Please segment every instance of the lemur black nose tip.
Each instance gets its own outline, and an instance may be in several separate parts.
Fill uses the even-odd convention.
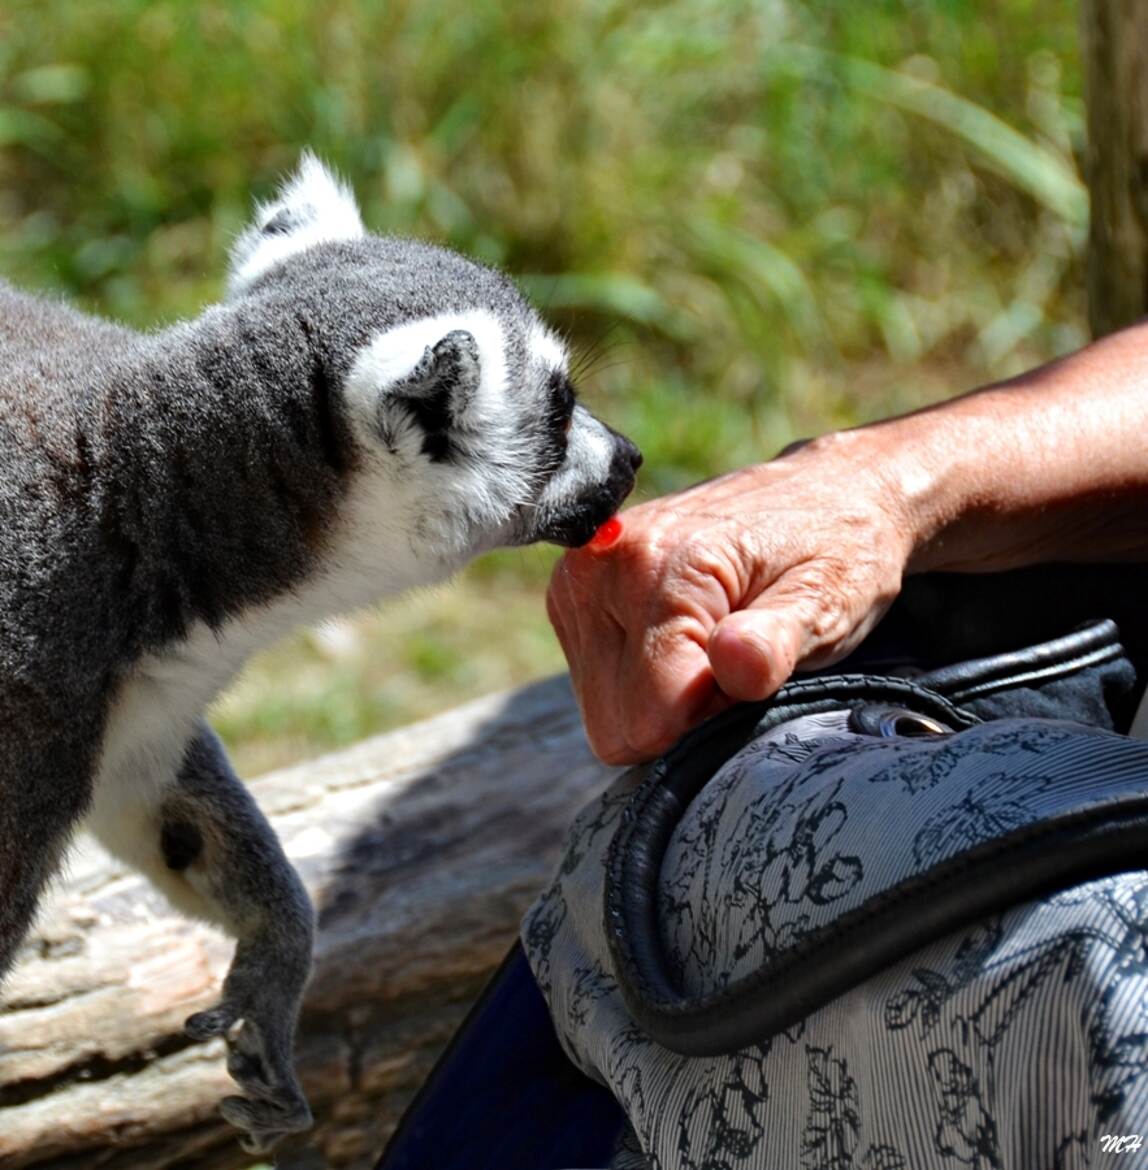
[[[628,439],[621,437],[622,456],[628,461],[632,472],[636,473],[643,464],[643,456],[640,450]]]

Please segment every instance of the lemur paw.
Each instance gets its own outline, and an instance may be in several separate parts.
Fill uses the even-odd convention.
[[[218,1007],[191,1016],[185,1023],[185,1033],[196,1040],[225,1036],[229,1052],[227,1064],[228,1072],[247,1096],[228,1097],[221,1102],[220,1111],[226,1120],[242,1131],[241,1144],[248,1153],[265,1153],[286,1136],[308,1129],[313,1123],[312,1115],[294,1072],[291,1056],[290,1026],[274,1013],[247,1008],[233,1000],[226,999]]]
[[[246,1152],[254,1154],[266,1153],[285,1137],[309,1129],[313,1122],[309,1107],[301,1095],[294,1103],[278,1102],[259,1102],[237,1096],[227,1097],[221,1102],[220,1111],[225,1120],[242,1131],[240,1143]]]

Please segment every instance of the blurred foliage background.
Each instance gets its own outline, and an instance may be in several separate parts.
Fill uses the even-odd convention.
[[[639,496],[657,495],[732,466],[767,457],[793,438],[911,408],[1072,350],[1085,340],[1082,262],[1088,200],[1077,171],[1083,132],[1076,6],[1065,0],[868,0],[662,0],[441,0],[437,3],[280,0],[6,0],[0,8],[0,275],[147,328],[193,312],[220,295],[226,251],[255,196],[266,196],[308,143],[352,180],[371,228],[432,238],[509,269],[587,359],[581,389],[593,406],[646,450]],[[258,659],[215,709],[215,720],[247,774],[329,748],[472,696],[561,668],[561,657],[545,623],[541,596],[554,554],[540,549],[486,558],[449,588],[300,634]]]

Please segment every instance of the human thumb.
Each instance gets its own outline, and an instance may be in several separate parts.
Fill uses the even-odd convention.
[[[720,690],[734,700],[751,701],[763,699],[774,693],[787,681],[797,666],[833,662],[846,652],[868,623],[858,621],[847,600],[853,595],[824,565],[805,563],[782,575],[760,595],[719,622],[711,632],[707,648],[711,669]],[[879,608],[870,606],[873,616],[879,615]]]
[[[718,623],[709,636],[707,650],[713,675],[721,691],[731,698],[741,701],[753,701],[763,699],[775,693],[793,673],[804,639],[804,632],[796,614],[783,608],[764,607],[760,603],[733,613]]]

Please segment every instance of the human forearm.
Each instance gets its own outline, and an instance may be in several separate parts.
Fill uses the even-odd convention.
[[[902,494],[915,545],[908,571],[935,569],[989,571],[1054,560],[1117,560],[1148,556],[1148,327],[1147,323],[1119,333],[1061,361],[924,411],[856,432],[858,452],[888,462],[887,474]]]

